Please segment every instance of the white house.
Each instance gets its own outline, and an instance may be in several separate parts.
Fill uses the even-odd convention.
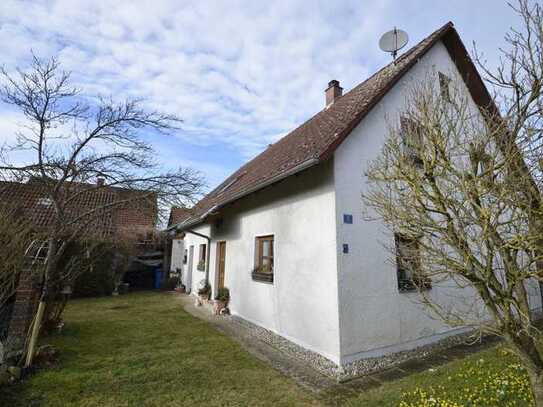
[[[194,294],[201,280],[208,278],[214,293],[221,285],[230,288],[230,307],[231,314],[268,330],[342,368],[359,361],[391,358],[422,346],[434,344],[459,332],[432,318],[417,300],[417,293],[403,288],[398,268],[391,262],[382,242],[394,242],[394,237],[379,221],[367,221],[363,212],[361,196],[368,186],[365,173],[368,163],[378,155],[388,132],[388,122],[399,119],[412,84],[433,76],[439,85],[439,73],[460,84],[470,96],[475,113],[490,105],[491,99],[452,23],[448,23],[385,67],[344,95],[338,81],[329,82],[324,109],[235,172],[194,207],[189,218],[171,227],[184,234],[183,264],[183,282]],[[430,296],[447,297],[447,288],[436,286],[430,289]],[[530,297],[534,307],[540,307],[541,298],[537,286]]]

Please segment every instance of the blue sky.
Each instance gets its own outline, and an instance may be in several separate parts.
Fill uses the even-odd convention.
[[[453,21],[468,50],[475,41],[493,68],[497,63],[505,32],[519,22],[505,1],[349,1],[255,1],[201,1],[187,2],[176,0],[128,1],[77,0],[35,1],[1,0],[0,5],[0,42],[2,46],[2,62],[8,70],[27,64],[31,49],[41,57],[58,56],[65,69],[73,71],[73,80],[86,94],[144,98],[149,108],[177,114],[184,120],[181,130],[169,136],[152,136],[151,141],[165,167],[190,166],[203,172],[211,188],[250,158],[324,107],[324,90],[329,80],[338,79],[346,92],[389,61],[390,56],[381,52],[377,46],[380,34],[396,26],[409,32],[410,40],[407,49],[448,21]],[[0,104],[0,133],[5,141],[12,137],[21,118],[15,112]]]

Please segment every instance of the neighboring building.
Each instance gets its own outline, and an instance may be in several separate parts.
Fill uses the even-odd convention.
[[[223,283],[230,289],[230,311],[235,316],[270,331],[326,359],[342,369],[357,361],[366,361],[384,357],[391,362],[401,352],[434,343],[460,332],[431,317],[417,299],[417,295],[405,282],[404,270],[392,262],[383,242],[395,245],[395,236],[379,221],[367,221],[360,196],[369,188],[365,173],[369,162],[377,157],[388,133],[390,121],[399,123],[402,112],[406,110],[406,99],[413,84],[433,78],[437,88],[455,80],[470,97],[471,108],[475,114],[492,105],[492,100],[453,25],[448,23],[343,96],[339,82],[331,81],[326,92],[326,105],[324,109],[235,172],[194,207],[191,217],[169,228],[185,234],[183,251],[188,250],[183,283],[196,290],[200,281],[208,276],[214,294]],[[449,288],[435,284],[428,293],[435,298],[449,298]],[[530,299],[534,308],[540,307],[541,298],[536,286]],[[396,238],[399,254],[411,247],[411,242]],[[456,306],[461,299],[450,295],[450,306]],[[473,294],[466,290],[465,295],[473,299]]]
[[[85,227],[81,231],[81,236],[118,242],[126,238],[138,243],[138,253],[146,251],[147,244],[139,245],[156,231],[158,207],[156,194],[145,191],[130,190],[104,185],[103,179],[99,179],[97,184],[75,183],[66,183],[64,192],[73,198],[65,209],[69,219],[81,219],[81,223],[90,220],[85,214],[110,205],[115,208],[103,211]],[[53,203],[47,195],[47,191],[40,179],[36,178],[24,183],[0,181],[0,205],[15,210],[15,214],[29,220],[31,227],[37,232],[43,232],[52,226],[54,211]],[[10,342],[24,338],[36,306],[41,282],[32,280],[30,270],[22,270],[16,293],[11,300],[0,309],[0,343],[5,342],[9,333]],[[29,253],[38,249],[43,242],[34,241],[29,249]]]
[[[145,235],[156,228],[158,208],[156,194],[145,191],[132,190],[104,185],[103,179],[98,179],[97,184],[79,183],[65,183],[66,194],[72,198],[70,204],[65,208],[69,219],[75,219],[82,216],[82,222],[86,221],[84,214],[100,208],[114,205],[114,209],[103,211],[103,216],[91,215],[95,218],[89,226],[84,228],[83,232],[102,239],[112,239],[131,238]],[[47,196],[47,189],[39,179],[32,179],[25,183],[0,181],[0,205],[8,205],[16,209],[20,216],[27,218],[36,230],[45,230],[51,226],[54,219],[54,208],[52,200]],[[119,205],[123,200],[128,203]]]
[[[183,279],[182,272],[185,259],[184,234],[173,232],[166,241],[164,253],[164,270]],[[181,207],[172,207],[170,213],[168,221],[168,228],[180,223],[190,218],[191,214],[189,209]],[[190,287],[188,287],[188,288],[190,292]]]

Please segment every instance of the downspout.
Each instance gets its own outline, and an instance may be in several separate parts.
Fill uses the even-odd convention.
[[[210,260],[211,242],[211,238],[208,236],[192,230],[188,229],[183,231],[186,233],[190,233],[192,234],[200,237],[206,239],[207,243],[206,255],[205,272],[205,282],[211,286],[211,284],[209,284],[209,264]]]

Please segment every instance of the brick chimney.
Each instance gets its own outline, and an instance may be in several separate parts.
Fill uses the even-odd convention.
[[[102,177],[98,177],[97,180],[97,186],[100,187],[104,186],[105,182],[105,179]]]
[[[326,101],[326,107],[327,107],[334,103],[336,99],[337,99],[342,96],[342,93],[343,89],[340,85],[339,81],[335,80],[331,80],[328,85],[328,87],[325,91]]]

